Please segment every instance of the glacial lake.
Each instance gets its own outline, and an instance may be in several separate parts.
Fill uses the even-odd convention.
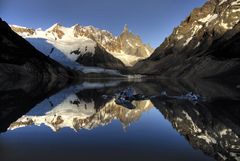
[[[227,85],[205,81],[191,81],[151,80],[107,80],[103,81],[95,80],[81,82],[46,94],[47,97],[33,93],[37,89],[1,87],[0,92],[0,131],[0,137],[1,161],[72,161],[76,160],[91,161],[101,160],[108,161],[189,161],[240,160],[240,89],[235,85]]]

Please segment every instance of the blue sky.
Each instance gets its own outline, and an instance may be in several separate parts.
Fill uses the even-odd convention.
[[[162,41],[172,32],[173,28],[179,25],[181,21],[187,17],[193,8],[202,6],[207,0],[0,0],[0,17],[9,23],[34,28],[41,28],[46,29],[55,23],[59,23],[65,26],[71,26],[77,23],[84,26],[87,25],[92,25],[99,28],[108,30],[115,35],[119,35],[122,31],[125,24],[128,24],[130,30],[135,33],[141,36],[141,37],[145,43],[149,43],[154,47],[159,46]]]

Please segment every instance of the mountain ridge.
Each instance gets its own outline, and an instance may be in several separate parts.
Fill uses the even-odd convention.
[[[164,42],[156,49],[150,57],[137,63],[133,68],[134,73],[160,75],[164,77],[177,77],[186,78],[197,77],[201,78],[206,77],[210,77],[224,73],[231,73],[231,71],[238,68],[239,64],[237,51],[240,51],[238,44],[239,44],[240,22],[239,24],[240,16],[240,0],[231,0],[227,1],[223,0],[208,0],[202,7],[194,9],[191,13],[179,26],[175,28],[170,36],[166,38]],[[228,43],[228,47],[224,45]],[[216,50],[220,48],[223,50]]]
[[[139,36],[134,35],[133,33],[129,31],[127,25],[124,26],[124,30],[119,36],[115,36],[108,31],[99,29],[95,27],[91,26],[80,26],[78,23],[70,27],[65,27],[58,23],[45,30],[39,29],[32,29],[25,27],[15,25],[11,25],[12,29],[21,36],[25,38],[43,38],[47,40],[55,41],[59,41],[63,40],[67,41],[70,39],[80,40],[81,39],[87,39],[92,42],[98,44],[103,47],[106,51],[112,55],[117,59],[121,60],[126,66],[130,66],[134,65],[137,61],[145,58],[149,56],[153,52],[153,48],[149,45],[144,44]],[[72,50],[77,50],[76,48]]]

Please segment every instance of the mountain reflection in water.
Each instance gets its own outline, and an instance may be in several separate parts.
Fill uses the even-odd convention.
[[[19,138],[23,137],[25,128],[26,136],[29,131],[45,131],[46,127],[52,131],[62,135],[66,129],[72,129],[72,133],[67,132],[71,137],[73,133],[86,133],[84,130],[92,130],[92,133],[101,129],[105,129],[104,135],[110,139],[100,144],[104,137],[95,135],[93,140],[97,140],[93,146],[91,141],[84,143],[84,146],[75,139],[74,146],[81,148],[90,146],[94,149],[100,145],[104,149],[111,148],[111,157],[107,158],[105,154],[106,160],[120,160],[128,156],[132,160],[167,160],[212,160],[213,158],[217,160],[240,160],[240,111],[239,107],[240,103],[239,99],[240,94],[235,85],[227,86],[205,81],[191,82],[182,82],[159,80],[157,81],[149,80],[141,82],[116,81],[96,82],[84,82],[64,89],[59,91],[50,89],[45,90],[46,99],[39,95],[32,96],[30,90],[18,89],[19,94],[16,95],[16,89],[7,89],[1,90],[1,106],[0,119],[4,124],[0,124],[2,132],[0,140],[11,138],[15,135]],[[121,139],[121,134],[112,133],[120,127],[116,124],[116,120],[121,123],[127,143],[124,149],[120,150],[123,145],[118,141],[114,144],[112,138]],[[81,153],[82,157],[89,160],[96,160],[96,158],[89,156],[90,151],[86,150]],[[31,100],[17,100],[26,95],[31,95]],[[177,152],[182,147],[186,147],[186,152]],[[97,155],[101,150],[97,151],[92,149],[91,153]],[[5,158],[0,159],[11,160],[6,151]],[[68,141],[69,137],[63,137],[61,141]],[[166,145],[173,142],[169,140],[175,140],[175,145]],[[161,138],[160,135],[165,135],[168,140]],[[82,139],[90,139],[84,134]],[[170,132],[170,127],[176,129]],[[56,154],[49,154],[54,158]],[[58,160],[67,160],[63,157]],[[41,132],[47,136],[49,133]],[[146,133],[151,131],[152,133],[145,135]],[[162,120],[159,114],[162,114]],[[8,104],[5,108],[4,104]],[[172,151],[167,148],[174,149]],[[137,153],[138,149],[141,153]],[[110,127],[106,129],[103,127]]]

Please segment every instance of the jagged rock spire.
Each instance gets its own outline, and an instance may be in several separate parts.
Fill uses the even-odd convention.
[[[125,23],[123,32],[128,32],[129,30],[128,29],[128,25],[126,24]]]

